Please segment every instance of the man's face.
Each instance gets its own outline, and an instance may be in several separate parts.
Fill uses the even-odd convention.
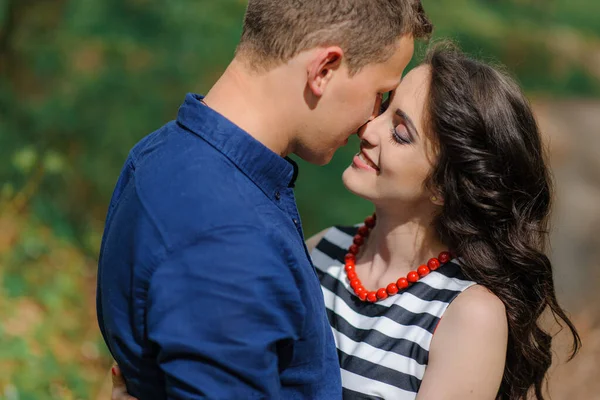
[[[378,98],[384,93],[394,90],[398,85],[402,77],[403,72],[412,57],[414,49],[414,39],[409,36],[404,36],[398,40],[394,54],[385,62],[367,65],[358,73],[350,78],[345,65],[335,74],[319,102],[319,106],[314,110],[312,121],[307,121],[306,130],[301,137],[295,152],[299,156],[309,162],[320,165],[328,164],[337,149],[346,144],[349,137],[357,132],[359,128],[367,122],[372,115],[377,115],[376,107]]]

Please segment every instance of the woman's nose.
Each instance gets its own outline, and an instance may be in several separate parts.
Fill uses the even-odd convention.
[[[357,136],[362,140],[363,137],[368,125],[370,121],[369,121],[363,125],[359,128],[357,132]]]
[[[383,94],[378,94],[375,101],[374,108],[370,117],[368,121],[358,130],[357,134],[360,139],[365,141],[372,146],[376,144],[376,132],[374,132],[374,125],[377,125],[377,120],[380,115],[380,111],[383,99]]]
[[[360,128],[358,132],[358,136],[361,141],[361,146],[368,147],[373,147],[377,145],[378,139],[375,130],[376,121],[370,121],[364,125]]]

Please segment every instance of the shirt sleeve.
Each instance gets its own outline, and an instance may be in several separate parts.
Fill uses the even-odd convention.
[[[256,398],[280,398],[279,362],[278,349],[287,347],[300,336],[305,313],[291,268],[280,246],[262,230],[252,226],[236,226],[217,229],[197,240],[194,245],[173,253],[155,271],[150,284],[147,305],[147,336],[156,349],[157,361],[165,376],[168,399],[225,398],[229,399]]]

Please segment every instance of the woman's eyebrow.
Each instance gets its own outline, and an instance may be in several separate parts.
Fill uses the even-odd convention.
[[[411,118],[402,110],[398,108],[395,113],[406,122],[408,129],[418,137],[420,137],[419,133],[416,128]]]

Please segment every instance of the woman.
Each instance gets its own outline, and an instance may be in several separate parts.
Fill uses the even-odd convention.
[[[450,45],[433,48],[423,65],[409,72],[376,117],[360,130],[360,151],[342,177],[348,190],[374,203],[376,213],[360,226],[330,228],[306,241],[319,274],[330,321],[338,349],[345,398],[424,399],[525,399],[530,391],[543,400],[542,383],[551,362],[551,336],[540,327],[539,318],[547,309],[566,324],[573,336],[573,357],[580,345],[579,334],[556,301],[550,261],[544,253],[551,196],[549,173],[544,161],[540,135],[531,110],[519,87],[506,75],[489,66],[470,59]],[[113,399],[126,399],[121,381],[117,382]]]

